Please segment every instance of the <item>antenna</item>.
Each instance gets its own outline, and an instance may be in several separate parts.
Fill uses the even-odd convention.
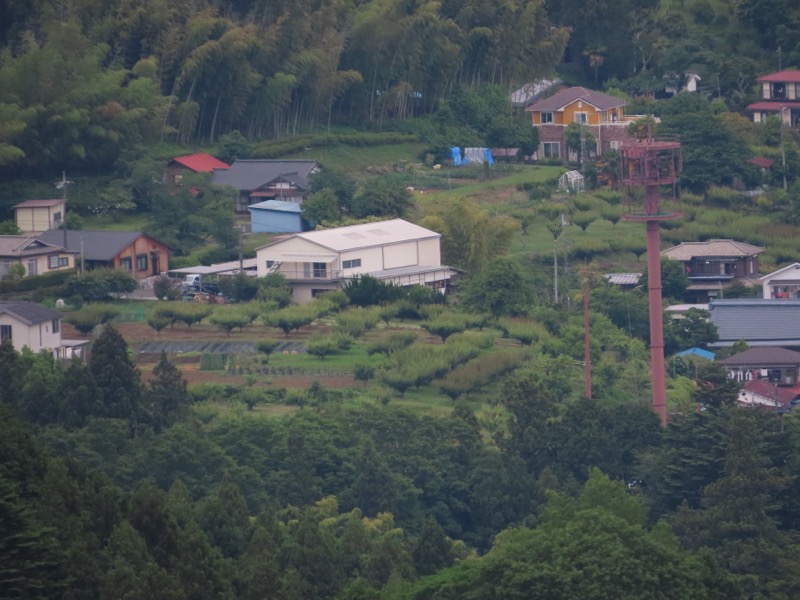
[[[68,186],[73,184],[74,182],[66,179],[65,171],[62,171],[62,179],[54,184],[56,188],[62,191],[62,198],[64,202],[63,212],[61,226],[63,230],[63,243],[65,252],[67,248],[67,229],[66,212],[67,190]]]

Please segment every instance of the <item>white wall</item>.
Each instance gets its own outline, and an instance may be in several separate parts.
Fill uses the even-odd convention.
[[[48,321],[30,326],[7,314],[2,314],[0,317],[0,325],[12,325],[12,342],[15,349],[20,352],[26,345],[31,351],[36,352],[45,349],[57,352],[61,345],[61,336],[60,331],[55,334],[52,330],[52,322]]]

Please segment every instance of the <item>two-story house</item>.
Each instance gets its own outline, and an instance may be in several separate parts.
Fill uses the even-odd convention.
[[[26,347],[33,352],[48,351],[59,359],[82,358],[84,348],[90,340],[77,340],[61,339],[61,321],[64,315],[60,312],[32,302],[20,301],[0,301],[0,343],[7,341],[11,342],[15,350],[20,351]]]
[[[286,277],[292,289],[294,302],[307,303],[320,292],[338,289],[350,279],[362,275],[368,275],[395,285],[406,286],[418,284],[444,290],[449,280],[456,273],[449,267],[441,264],[440,234],[401,219],[386,220],[336,228],[298,233],[280,238],[257,250],[257,270],[259,278],[271,273],[279,273]]]
[[[754,123],[764,122],[770,116],[778,116],[784,124],[796,128],[800,122],[800,70],[785,70],[761,76],[757,80],[761,87],[761,100],[751,104],[746,109],[753,114]]]
[[[702,242],[685,242],[661,252],[663,258],[682,262],[690,282],[686,293],[687,301],[697,303],[707,303],[710,299],[724,297],[724,289],[737,280],[747,285],[755,285],[759,277],[759,267],[758,258],[764,248],[745,243],[727,239],[714,239]]]
[[[211,183],[221,186],[231,186],[239,191],[234,212],[246,214],[250,205],[269,200],[287,202],[302,203],[310,191],[309,177],[319,169],[319,164],[313,160],[236,160],[228,169],[214,169]]]
[[[575,122],[585,125],[596,142],[595,146],[587,149],[588,156],[598,155],[610,149],[618,149],[622,142],[632,140],[627,131],[628,124],[642,117],[638,115],[625,115],[626,100],[582,87],[571,87],[545,98],[539,99],[525,109],[531,113],[532,125],[539,130],[539,145],[538,158],[558,158],[564,160],[577,160],[575,153],[569,152],[566,143],[565,132],[570,123]]]

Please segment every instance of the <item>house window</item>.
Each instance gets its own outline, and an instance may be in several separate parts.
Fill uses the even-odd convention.
[[[120,268],[128,271],[132,271],[132,261],[131,257],[125,257],[120,259]]]
[[[68,267],[68,257],[50,256],[48,259],[48,268],[52,270],[54,269],[58,269],[62,267]]]
[[[586,112],[575,112],[573,118],[574,122],[585,124],[588,123],[588,113]]]
[[[0,278],[4,277],[10,269],[12,260],[8,259],[0,259]]]
[[[342,266],[343,269],[355,268],[361,266],[361,259],[359,258],[360,259],[355,259],[343,261]]]
[[[267,260],[266,263],[266,268],[269,269],[273,267],[275,263],[275,261],[273,260]]]
[[[12,325],[0,325],[0,342],[7,340],[12,341]]]
[[[543,154],[545,158],[560,158],[560,142],[543,142]]]
[[[786,85],[783,83],[774,83],[772,91],[772,99],[785,99],[787,95],[786,92]]]
[[[620,147],[622,143],[621,141],[610,141],[610,148],[614,150],[618,150]]]
[[[137,255],[136,259],[137,271],[146,271],[148,268],[148,258],[146,254]]]
[[[541,115],[541,123],[544,124],[550,124],[554,122],[554,117],[552,112],[542,112]]]
[[[320,263],[316,262],[312,264],[313,272],[313,276],[316,278],[325,278],[327,275],[327,263]]]
[[[38,262],[35,260],[29,260],[27,263],[27,271],[29,276],[39,275],[38,274]]]
[[[62,213],[59,211],[54,213],[53,220],[55,227],[56,228],[60,227],[62,219]]]
[[[53,319],[52,322],[52,332],[55,333],[59,333],[60,329],[60,320],[58,319]]]

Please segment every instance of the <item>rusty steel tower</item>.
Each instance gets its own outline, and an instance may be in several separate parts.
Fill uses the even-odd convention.
[[[661,274],[660,263],[660,221],[680,219],[682,215],[679,210],[679,182],[682,165],[681,146],[678,141],[647,139],[623,143],[619,149],[622,160],[622,182],[628,189],[625,220],[646,223],[649,313],[652,379],[652,408],[660,417],[662,426],[666,426],[667,420]]]

